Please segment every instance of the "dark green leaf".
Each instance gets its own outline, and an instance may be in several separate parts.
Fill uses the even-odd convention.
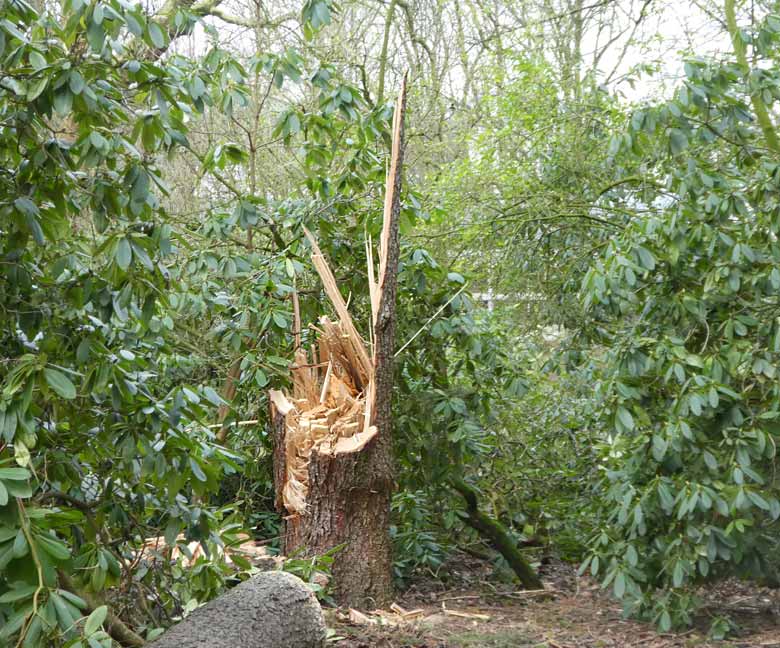
[[[127,270],[129,267],[132,260],[132,249],[129,241],[125,236],[118,241],[115,253],[115,260],[118,266],[123,270]]]
[[[41,534],[37,534],[35,538],[36,543],[39,547],[53,558],[60,561],[67,560],[70,556],[70,551],[67,546],[50,536]]]
[[[86,620],[84,628],[84,634],[88,636],[93,634],[101,628],[107,616],[108,609],[106,605],[102,605],[93,610],[92,612]]]
[[[74,385],[70,379],[63,373],[53,368],[45,367],[44,372],[45,378],[50,387],[61,397],[67,399],[74,399],[77,393]]]
[[[159,49],[163,49],[166,45],[166,41],[164,33],[161,27],[156,22],[150,21],[148,25],[148,29],[149,35],[153,45]]]
[[[31,477],[31,473],[26,468],[12,467],[2,467],[0,470],[0,479],[17,481],[26,480]]]
[[[688,147],[688,139],[684,132],[678,129],[671,129],[670,134],[670,146],[673,155],[678,155]]]

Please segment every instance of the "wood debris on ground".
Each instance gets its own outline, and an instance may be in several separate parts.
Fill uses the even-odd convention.
[[[392,611],[400,616],[405,619],[412,619],[420,616],[424,614],[425,610],[421,608],[417,608],[412,610],[407,610],[402,607],[398,603],[393,603],[390,607],[391,611]]]
[[[336,617],[340,622],[344,622],[354,626],[367,626],[371,625],[388,626],[396,626],[416,620],[425,615],[425,610],[420,608],[411,610],[407,610],[396,603],[392,603],[389,610],[378,609],[371,611],[361,611],[353,608],[349,608],[345,610],[340,609],[336,611]]]
[[[338,637],[332,642],[340,648],[472,648],[478,646],[525,648],[749,648],[780,648],[780,595],[777,591],[733,580],[708,588],[700,593],[707,602],[708,614],[697,620],[693,629],[678,633],[660,633],[650,624],[624,618],[621,609],[596,580],[577,575],[577,566],[555,560],[542,567],[545,589],[530,595],[495,578],[491,565],[459,555],[456,567],[449,570],[451,581],[446,588],[437,579],[417,578],[387,611],[379,610],[350,615],[348,610],[329,611],[329,623]],[[736,611],[737,634],[725,642],[713,640],[706,635],[712,616]]]
[[[454,616],[467,619],[471,619],[484,621],[488,621],[491,619],[490,615],[480,613],[468,612],[457,610],[450,609],[446,607],[445,603],[442,603],[442,610],[443,614],[450,616]]]
[[[198,541],[187,542],[184,534],[179,534],[170,546],[164,536],[146,538],[142,546],[135,554],[135,561],[153,562],[159,560],[166,560],[174,562],[180,559],[183,567],[188,568],[192,566],[202,557],[208,557],[202,544]],[[216,550],[218,556],[223,557],[227,564],[233,564],[232,556],[247,560],[254,566],[266,569],[280,569],[284,561],[284,557],[271,554],[266,546],[262,545],[248,535],[242,533],[237,535],[238,544],[223,547],[217,545]]]

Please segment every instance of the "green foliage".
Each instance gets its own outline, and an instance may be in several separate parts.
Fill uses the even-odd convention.
[[[331,595],[333,582],[332,581],[331,570],[335,555],[343,549],[343,545],[338,545],[321,555],[308,558],[303,558],[293,555],[286,558],[283,564],[283,570],[293,574],[305,582],[322,603],[332,605],[336,604]]]
[[[530,521],[523,513],[528,501],[512,487],[532,471],[543,469],[515,461],[516,440],[524,436],[525,428],[518,430],[512,413],[519,397],[526,391],[527,383],[517,369],[528,357],[510,341],[500,323],[477,306],[463,289],[463,276],[441,268],[425,250],[413,249],[406,252],[400,279],[399,322],[402,326],[399,345],[412,333],[418,334],[398,358],[397,385],[396,445],[403,491],[394,498],[397,577],[405,578],[418,568],[437,573],[443,560],[457,544],[466,545],[479,538],[464,521],[465,512],[462,497],[450,487],[453,479],[468,475],[485,493],[485,506],[497,517],[504,518],[519,540]],[[411,325],[419,316],[420,306],[427,304],[422,312],[442,312],[420,330]]]
[[[500,89],[487,92],[478,107],[480,128],[463,130],[458,159],[437,174],[431,198],[441,208],[433,213],[434,235],[431,251],[438,260],[451,259],[477,283],[472,289],[504,296],[496,305],[505,312],[505,325],[525,334],[533,327],[559,323],[576,329],[580,322],[581,310],[575,306],[581,273],[586,271],[593,253],[620,228],[626,217],[623,205],[597,201],[613,177],[607,161],[610,133],[624,122],[623,110],[612,96],[593,85],[575,91],[570,78],[559,79],[553,66],[541,57],[516,55],[509,58],[495,74],[504,76]]]
[[[357,207],[353,194],[382,186],[385,171],[376,146],[387,132],[390,108],[367,109],[359,93],[327,66],[306,60],[295,50],[257,55],[242,64],[214,44],[198,62],[167,53],[164,66],[156,61],[171,34],[132,4],[70,2],[59,20],[19,1],[4,4],[0,29],[4,76],[0,93],[0,270],[1,354],[0,441],[0,620],[5,639],[57,645],[84,639],[102,642],[97,615],[84,628],[67,588],[99,596],[114,586],[153,604],[137,606],[129,621],[137,630],[151,632],[218,593],[226,582],[249,574],[249,565],[228,565],[220,557],[242,526],[237,509],[274,536],[278,519],[256,507],[271,505],[269,438],[259,433],[265,419],[265,387],[286,379],[291,337],[293,286],[314,285],[301,237],[304,222],[320,232],[323,248],[343,267],[366,267],[364,258],[344,260],[365,226],[377,237],[382,205],[365,197],[360,220],[341,224]],[[187,128],[206,114],[238,119],[254,108],[252,90],[262,77],[270,89],[305,83],[312,101],[281,111],[277,135],[301,149],[303,162],[298,196],[274,198],[230,181],[232,169],[255,161],[243,142],[217,141],[202,155],[188,138]],[[213,181],[231,191],[228,201],[214,201],[197,223],[178,222],[165,210],[172,200],[162,170],[176,152],[198,157],[206,184]],[[225,403],[219,394],[221,366],[238,359],[238,393],[224,423],[230,426],[246,411],[261,412],[255,428],[230,427],[232,452],[216,442],[211,423]],[[206,553],[192,565],[168,560],[164,552],[150,562],[136,560],[144,539],[163,535],[168,546],[198,541]],[[316,29],[328,23],[332,5],[320,2],[304,7],[304,22]],[[319,309],[318,289],[302,301],[303,316],[311,322]],[[231,506],[220,510],[209,501],[216,492]],[[307,571],[309,580],[325,563],[317,563]],[[244,464],[245,451],[256,459]]]
[[[585,277],[582,291],[595,319],[595,339],[603,345],[604,371],[598,390],[615,430],[602,448],[604,526],[592,538],[592,557],[584,564],[633,609],[642,609],[664,630],[689,622],[696,603],[692,592],[697,584],[731,573],[759,578],[773,573],[767,561],[778,538],[780,504],[774,466],[780,418],[780,392],[776,374],[780,353],[780,321],[776,315],[780,290],[780,209],[780,166],[766,144],[752,114],[749,94],[759,93],[771,106],[777,93],[777,66],[760,64],[745,77],[736,65],[695,59],[686,63],[687,79],[672,101],[635,112],[629,131],[617,138],[613,150],[619,173],[640,166],[644,177],[638,189],[615,188],[610,199],[630,204],[637,213]],[[756,55],[773,57],[778,40],[777,20],[771,16],[752,36]]]
[[[450,543],[437,530],[437,521],[429,504],[427,494],[423,491],[404,491],[394,494],[392,503],[393,523],[390,530],[395,552],[394,577],[401,582],[418,571],[426,571],[435,577],[452,547]]]
[[[304,35],[307,39],[311,39],[317,31],[331,23],[332,12],[334,12],[335,6],[332,0],[306,0],[303,6],[301,14],[301,21],[304,27]]]
[[[519,539],[533,539],[566,560],[578,560],[582,557],[585,541],[594,527],[594,489],[592,484],[598,458],[592,442],[603,434],[598,403],[594,401],[592,389],[593,367],[587,363],[584,367],[568,367],[566,347],[578,346],[577,340],[563,340],[552,350],[543,345],[518,345],[514,357],[522,372],[523,392],[506,393],[495,405],[499,413],[500,426],[495,448],[480,464],[480,472],[488,505],[506,525],[516,530]]]
[[[7,0],[0,10],[0,539],[0,644],[109,646],[109,611],[127,610],[122,619],[147,638],[255,570],[238,556],[228,565],[223,549],[240,542],[247,527],[272,541],[278,538],[280,518],[274,510],[266,390],[285,385],[294,342],[292,294],[299,293],[305,346],[326,300],[311,267],[302,227],[314,230],[362,332],[370,330],[364,240],[379,240],[391,104],[371,105],[370,82],[317,57],[314,38],[336,19],[338,6],[329,0],[302,2],[300,49],[283,46],[237,59],[219,46],[218,32],[207,24],[208,47],[197,61],[168,50],[172,40],[196,26],[195,6],[153,19],[139,6],[119,0],[67,0],[58,15],[40,14],[23,0]],[[581,558],[585,535],[591,551],[583,564],[633,610],[652,618],[665,630],[691,621],[697,585],[725,575],[771,576],[780,508],[773,466],[780,427],[780,268],[780,168],[756,106],[774,107],[780,96],[777,60],[780,18],[771,14],[752,31],[738,34],[756,61],[753,68],[692,58],[686,64],[687,80],[670,102],[636,109],[629,119],[615,98],[585,79],[570,80],[539,53],[507,56],[512,69],[479,71],[500,80],[500,91],[483,92],[469,113],[480,127],[453,132],[443,164],[426,150],[421,164],[410,163],[403,196],[394,431],[400,489],[393,499],[396,576],[403,581],[418,570],[438,574],[450,551],[477,538],[451,485],[455,476],[475,485],[480,508],[505,526],[517,543],[533,538],[571,559]],[[324,581],[331,555],[285,563],[328,602]],[[265,177],[260,153],[276,145],[272,164],[283,168],[281,186]],[[436,175],[425,197],[415,189],[418,173],[430,161]],[[500,293],[494,313],[481,308],[468,291]],[[142,545],[151,536],[180,547],[180,558]],[[184,181],[171,170],[182,157],[197,164]],[[716,618],[713,635],[728,632],[728,621]],[[190,565],[191,541],[204,553]],[[409,129],[413,161],[419,133]]]
[[[0,617],[3,642],[19,637],[27,645],[61,645],[82,636],[102,646],[100,613],[83,619],[81,598],[62,587],[60,575],[69,573],[77,587],[96,594],[135,575],[127,568],[143,538],[163,532],[172,544],[181,530],[190,538],[220,543],[217,512],[199,502],[224,476],[239,469],[236,456],[213,444],[213,434],[201,425],[221,400],[207,384],[180,380],[174,386],[165,379],[179,365],[174,336],[176,327],[167,309],[178,237],[160,204],[166,189],[159,167],[168,155],[188,146],[186,122],[229,90],[219,85],[234,64],[217,50],[210,51],[201,64],[173,55],[160,67],[146,46],[163,46],[162,30],[133,4],[66,2],[63,19],[38,14],[22,0],[4,3],[0,23],[0,52],[4,74],[0,96],[0,310],[2,314],[0,398]],[[159,574],[150,573],[146,581],[156,587]],[[206,91],[202,87],[206,77],[217,82]]]
[[[520,541],[532,537],[572,558],[581,556],[583,536],[592,526],[589,478],[593,463],[591,441],[601,430],[587,372],[568,371],[565,358],[557,352],[556,324],[579,328],[583,310],[574,304],[580,277],[599,248],[623,226],[627,210],[610,202],[594,207],[613,177],[607,162],[610,130],[625,119],[614,98],[589,83],[576,90],[541,57],[513,56],[494,73],[501,78],[501,92],[486,92],[478,107],[480,128],[462,131],[458,159],[437,174],[430,199],[438,204],[425,231],[432,234],[428,252],[415,254],[420,276],[439,266],[431,259],[452,260],[451,277],[469,276],[472,291],[496,295],[492,315],[465,296],[454,301],[413,347],[400,376],[398,418],[400,441],[398,445],[405,488],[422,491],[421,511],[436,511],[428,529],[444,548],[454,536],[463,545],[475,539],[475,533],[462,524],[463,503],[446,488],[453,471],[466,473],[481,494],[481,505]],[[426,555],[426,537],[413,546],[406,545],[404,555]],[[404,293],[400,301],[417,305],[423,294]]]

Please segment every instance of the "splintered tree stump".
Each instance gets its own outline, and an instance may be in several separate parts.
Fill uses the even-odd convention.
[[[326,628],[321,608],[311,590],[297,576],[281,571],[262,572],[194,611],[184,620],[164,633],[160,638],[150,644],[151,648],[321,648],[325,645]]]
[[[392,486],[392,467],[387,450],[378,445],[383,439],[374,439],[378,443],[370,445],[360,452],[331,456],[312,452],[308,465],[308,492],[306,513],[288,516],[283,525],[282,551],[287,556],[300,552],[308,556],[322,555],[337,546],[342,547],[335,556],[331,571],[334,598],[342,605],[372,609],[386,604],[392,595],[390,576],[392,565],[392,547],[389,532],[390,494]],[[277,448],[284,445],[285,418],[276,412],[273,421]],[[278,482],[283,483],[283,473]]]
[[[334,598],[342,605],[371,609],[388,605],[392,596],[392,553],[389,532],[391,495],[394,484],[391,413],[395,319],[398,268],[401,171],[403,156],[403,120],[407,85],[404,79],[394,116],[391,161],[387,180],[377,273],[370,240],[366,242],[373,345],[368,346],[355,325],[332,272],[312,233],[305,231],[312,249],[312,261],[338,319],[334,321],[323,315],[313,328],[318,334],[308,350],[298,340],[290,393],[270,391],[276,503],[284,519],[282,542],[285,555],[318,556],[334,550],[332,568]],[[302,330],[297,308],[294,330]]]

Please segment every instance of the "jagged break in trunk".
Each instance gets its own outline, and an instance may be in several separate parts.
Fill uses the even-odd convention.
[[[392,559],[389,533],[390,498],[394,482],[391,429],[391,404],[399,239],[400,195],[406,84],[404,80],[394,115],[392,152],[385,199],[383,231],[380,243],[378,282],[374,280],[375,271],[370,241],[367,245],[374,346],[371,353],[355,327],[331,271],[313,236],[307,232],[313,251],[312,260],[338,316],[337,323],[323,316],[317,325],[318,345],[309,352],[298,348],[293,369],[293,394],[270,393],[274,440],[274,472],[277,508],[284,513],[283,551],[288,555],[301,550],[306,555],[320,555],[339,545],[332,568],[336,598],[341,604],[372,609],[389,603],[392,595]]]

